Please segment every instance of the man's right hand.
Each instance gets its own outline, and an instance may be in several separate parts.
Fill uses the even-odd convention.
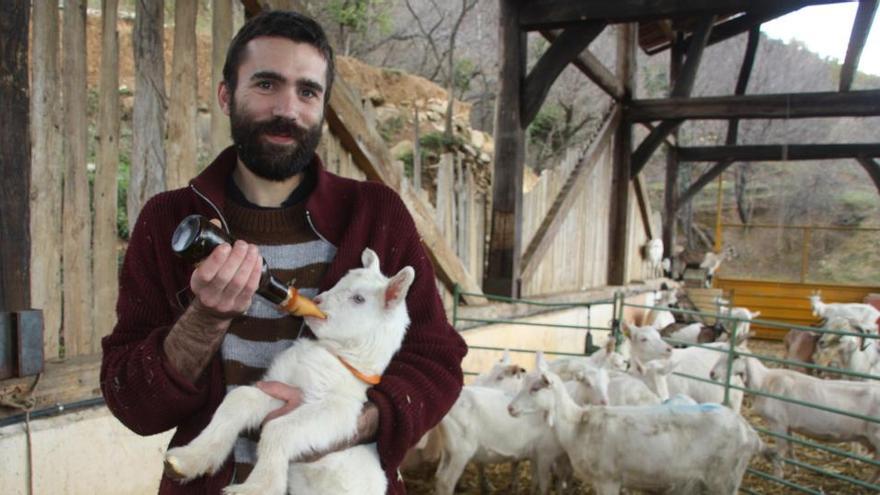
[[[262,267],[262,259],[256,246],[239,240],[232,245],[224,244],[217,247],[193,272],[190,285],[195,297],[187,309],[174,325],[165,339],[163,347],[170,364],[186,378],[194,382],[201,374],[219,347],[232,320],[247,310],[258,286]]]
[[[195,297],[193,304],[198,311],[223,319],[231,319],[245,312],[248,308],[259,284],[262,266],[262,259],[256,246],[237,239],[233,246],[223,244],[219,246],[204,260],[200,263],[191,276],[190,285]]]

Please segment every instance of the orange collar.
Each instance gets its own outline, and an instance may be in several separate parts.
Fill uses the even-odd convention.
[[[356,377],[362,381],[370,385],[376,385],[380,383],[381,379],[381,375],[366,375],[358,370],[340,356],[337,356],[340,362]]]

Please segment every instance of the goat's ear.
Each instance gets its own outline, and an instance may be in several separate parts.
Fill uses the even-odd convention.
[[[502,357],[500,361],[500,364],[505,365],[509,365],[511,361],[511,358],[509,349],[505,349]]]
[[[379,259],[377,254],[373,250],[369,248],[365,248],[362,253],[361,259],[363,267],[374,270],[380,273],[379,264]]]
[[[385,309],[391,309],[405,300],[407,292],[411,285],[415,277],[414,269],[410,266],[406,266],[390,279],[385,290]],[[375,267],[378,269],[378,262]]]
[[[761,315],[761,311],[756,311],[758,312],[750,313],[750,319],[752,319],[756,318]]]
[[[632,330],[632,326],[627,322],[622,320],[621,325],[621,329],[623,333],[627,338],[631,338]]]
[[[544,371],[548,369],[547,363],[545,359],[542,351],[537,351],[535,357],[535,369],[539,370]]]

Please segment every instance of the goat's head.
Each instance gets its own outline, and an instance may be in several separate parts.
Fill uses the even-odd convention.
[[[734,355],[732,365],[729,365],[730,357],[726,354],[720,356],[710,372],[710,378],[717,381],[725,380],[728,375],[728,367],[730,367],[730,373],[731,377],[740,377],[747,386],[747,377],[745,360],[742,356]],[[736,351],[743,352],[748,352],[748,348],[740,347]]]
[[[669,358],[672,354],[673,348],[663,340],[658,330],[651,326],[644,326],[640,327],[623,323],[631,342],[633,357],[643,362],[647,362],[656,359]]]
[[[394,349],[398,348],[409,323],[405,300],[408,291],[415,277],[413,267],[406,266],[391,278],[385,277],[380,271],[378,255],[368,247],[362,254],[362,268],[352,269],[331,289],[315,297],[314,301],[327,316],[326,321],[307,316],[306,321],[318,339],[344,346],[372,343]]]
[[[546,414],[554,408],[555,400],[551,386],[553,380],[560,381],[559,377],[551,372],[541,352],[537,352],[536,357],[536,365],[534,370],[525,376],[521,389],[508,405],[508,411],[511,416],[516,417],[520,415],[541,412]]]

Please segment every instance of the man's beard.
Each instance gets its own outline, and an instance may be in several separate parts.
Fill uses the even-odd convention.
[[[302,127],[293,120],[279,116],[267,121],[256,121],[248,118],[246,112],[238,112],[234,100],[230,103],[230,118],[232,139],[236,147],[239,159],[254,174],[262,178],[273,181],[283,181],[298,174],[311,163],[322,134],[323,117],[317,124],[309,128]],[[295,142],[289,145],[277,145],[264,141],[262,136],[266,134],[280,135],[292,137]]]

